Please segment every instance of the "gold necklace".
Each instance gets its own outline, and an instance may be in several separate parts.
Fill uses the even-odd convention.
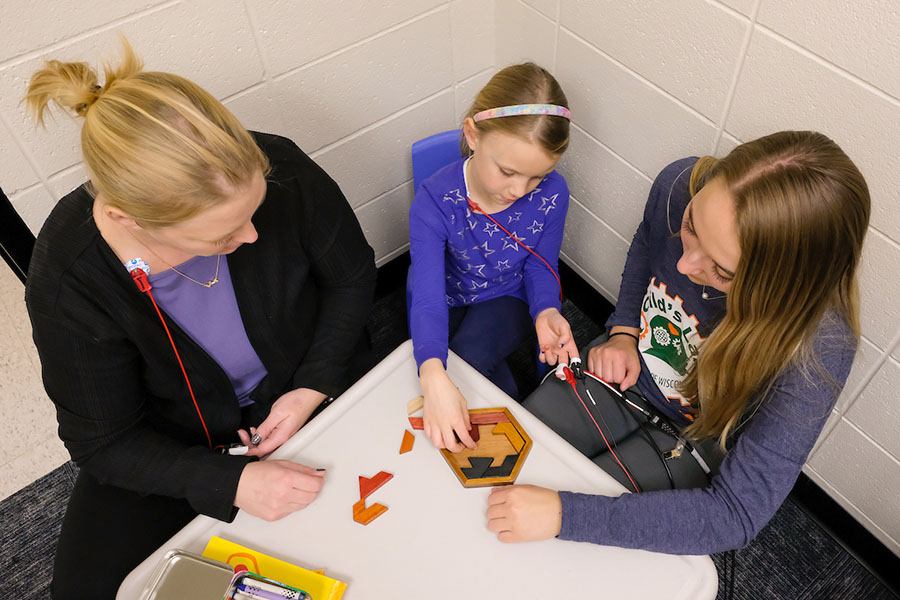
[[[207,282],[204,283],[193,278],[180,271],[162,258],[151,248],[136,237],[132,232],[128,231],[129,235],[146,248],[158,259],[170,269],[182,277],[196,284],[208,289],[220,281],[218,278],[221,256],[221,254],[217,255],[216,269],[213,278]]]
[[[213,278],[206,283],[197,280],[185,274],[169,264],[158,256],[157,257],[173,271],[184,278],[196,284],[204,287],[208,289],[219,282],[218,276],[221,257],[221,254],[217,255],[216,269]]]

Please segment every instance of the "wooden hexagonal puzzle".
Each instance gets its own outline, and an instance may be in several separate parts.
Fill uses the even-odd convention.
[[[475,449],[466,448],[459,452],[453,453],[445,449],[440,451],[464,487],[480,487],[513,484],[532,446],[532,441],[512,415],[507,408],[469,409],[471,425],[477,430],[477,445]]]

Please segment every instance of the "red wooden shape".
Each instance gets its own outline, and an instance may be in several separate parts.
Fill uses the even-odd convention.
[[[382,486],[393,477],[393,475],[384,471],[382,471],[370,479],[359,475],[360,498],[363,500]]]
[[[404,430],[403,438],[399,452],[401,454],[408,452],[412,450],[415,439],[412,433],[408,430]]]
[[[508,416],[502,412],[495,412],[491,413],[470,413],[470,422],[472,425],[481,424],[492,424],[505,422],[509,422]]]
[[[492,412],[490,413],[470,413],[470,424],[474,425],[487,424],[494,424],[498,423],[509,422],[509,418],[505,413],[499,412]],[[415,430],[422,430],[424,426],[422,417],[409,417],[410,426]]]

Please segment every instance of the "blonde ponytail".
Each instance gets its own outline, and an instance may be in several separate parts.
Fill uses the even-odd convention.
[[[81,62],[66,63],[55,60],[48,61],[45,66],[32,76],[25,98],[28,111],[40,125],[44,126],[44,116],[51,101],[64,111],[72,113],[77,116],[84,117],[88,110],[115,80],[128,77],[141,71],[143,66],[126,39],[122,38],[124,53],[123,60],[119,68],[105,67],[105,84],[101,89],[96,72],[87,63]]]
[[[242,125],[218,100],[189,80],[169,73],[142,71],[142,62],[123,37],[123,58],[116,67],[107,65],[104,69],[105,81],[101,88],[95,71],[86,63],[50,61],[32,76],[24,101],[37,122],[43,125],[48,105],[53,102],[66,112],[83,117],[81,144],[92,192],[101,196],[104,203],[122,210],[143,227],[164,227],[190,218],[205,208],[227,199],[233,191],[248,185],[256,173],[268,174],[268,160]]]

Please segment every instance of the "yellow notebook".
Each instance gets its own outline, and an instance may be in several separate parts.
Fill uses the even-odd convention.
[[[203,552],[202,556],[228,564],[232,568],[242,565],[249,571],[305,591],[315,600],[339,600],[348,586],[344,583],[326,576],[320,571],[314,572],[272,557],[213,535]]]

